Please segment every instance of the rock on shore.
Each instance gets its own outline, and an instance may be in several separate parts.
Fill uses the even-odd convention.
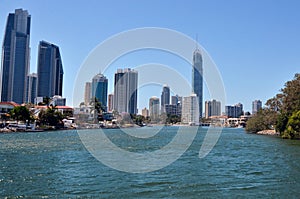
[[[277,136],[280,134],[274,130],[262,130],[264,131],[260,131],[255,134],[264,135],[270,135]]]

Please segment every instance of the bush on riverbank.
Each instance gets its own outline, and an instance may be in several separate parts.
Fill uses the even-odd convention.
[[[285,85],[281,92],[274,97],[270,99],[265,103],[267,107],[262,110],[252,117],[247,123],[246,131],[257,133],[258,131],[270,129],[273,125],[276,131],[281,133],[279,134],[284,138],[293,139],[300,138],[300,74],[295,74],[294,79],[285,83]]]
[[[273,130],[274,128],[274,124],[275,124],[277,120],[278,114],[277,112],[269,109],[261,109],[258,113],[248,120],[247,123],[245,130],[249,132],[256,133],[260,131],[267,130]]]

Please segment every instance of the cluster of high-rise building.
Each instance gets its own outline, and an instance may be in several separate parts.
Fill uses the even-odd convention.
[[[160,115],[162,114],[169,115],[175,115],[179,117],[181,117],[182,107],[182,97],[178,96],[179,95],[173,96],[171,96],[170,87],[166,85],[163,85],[162,91],[160,100],[158,97],[154,96],[149,99],[149,110],[148,115],[144,114],[144,116],[150,116],[151,120],[153,121],[157,121],[160,119]],[[147,109],[146,108],[142,110],[144,110],[145,113]]]
[[[94,78],[93,76],[92,82],[86,82],[85,88],[85,92],[84,97],[85,105],[89,105],[91,101],[96,98],[101,104],[105,111],[109,111],[110,112],[115,111],[119,113],[124,113],[124,112],[132,114],[137,114],[137,96],[138,76],[138,72],[134,70],[129,68],[123,69],[118,69],[114,77],[114,93],[108,95],[108,79],[102,74],[97,74]]]
[[[16,9],[15,12],[8,15],[2,49],[1,76],[1,102],[14,102],[19,104],[26,103],[36,103],[38,99],[47,97],[52,98],[55,96],[62,96],[63,82],[63,75],[64,75],[62,62],[59,47],[53,44],[43,41],[39,42],[38,53],[37,73],[30,74],[30,39],[31,17],[27,10],[20,9]]]
[[[150,117],[152,121],[159,121],[162,114],[169,115],[175,115],[181,118],[183,123],[198,124],[202,114],[203,90],[203,77],[202,56],[200,51],[197,47],[193,55],[193,82],[192,95],[185,97],[181,97],[177,95],[171,96],[170,86],[164,85],[162,89],[161,98],[154,96],[149,99],[149,109],[145,108],[142,111],[142,115],[146,117]],[[129,68],[118,69],[114,76],[114,88],[113,93],[108,95],[107,91],[108,85],[108,79],[102,74],[98,74],[93,78],[92,82],[87,82],[85,86],[84,103],[87,107],[95,97],[102,105],[106,111],[111,112],[137,114],[138,112],[137,106],[138,86],[138,72]]]

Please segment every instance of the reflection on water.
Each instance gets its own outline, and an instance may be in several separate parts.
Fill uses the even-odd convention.
[[[278,138],[247,134],[241,129],[224,129],[222,134],[217,144],[210,154],[201,160],[197,157],[205,134],[204,128],[198,132],[196,139],[191,146],[180,159],[167,167],[157,171],[143,174],[133,174],[117,171],[105,166],[96,160],[83,146],[76,131],[64,131],[52,132],[0,134],[0,198],[28,196],[37,197],[56,197],[60,196],[73,197],[129,198],[133,197],[142,198],[196,198],[203,197],[207,198],[226,197],[234,198],[251,197],[263,197],[272,198],[276,197],[292,198],[298,197],[300,185],[300,141],[282,140]],[[129,151],[151,151],[156,150],[168,143],[175,135],[175,127],[169,127],[154,136],[146,139],[131,137],[118,130],[106,130],[107,136],[117,145]],[[142,132],[144,128],[134,129]]]

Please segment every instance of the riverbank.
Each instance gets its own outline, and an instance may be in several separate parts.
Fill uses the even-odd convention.
[[[281,134],[279,133],[274,130],[263,130],[258,132],[255,134],[262,135],[267,135],[274,136],[278,136]]]

